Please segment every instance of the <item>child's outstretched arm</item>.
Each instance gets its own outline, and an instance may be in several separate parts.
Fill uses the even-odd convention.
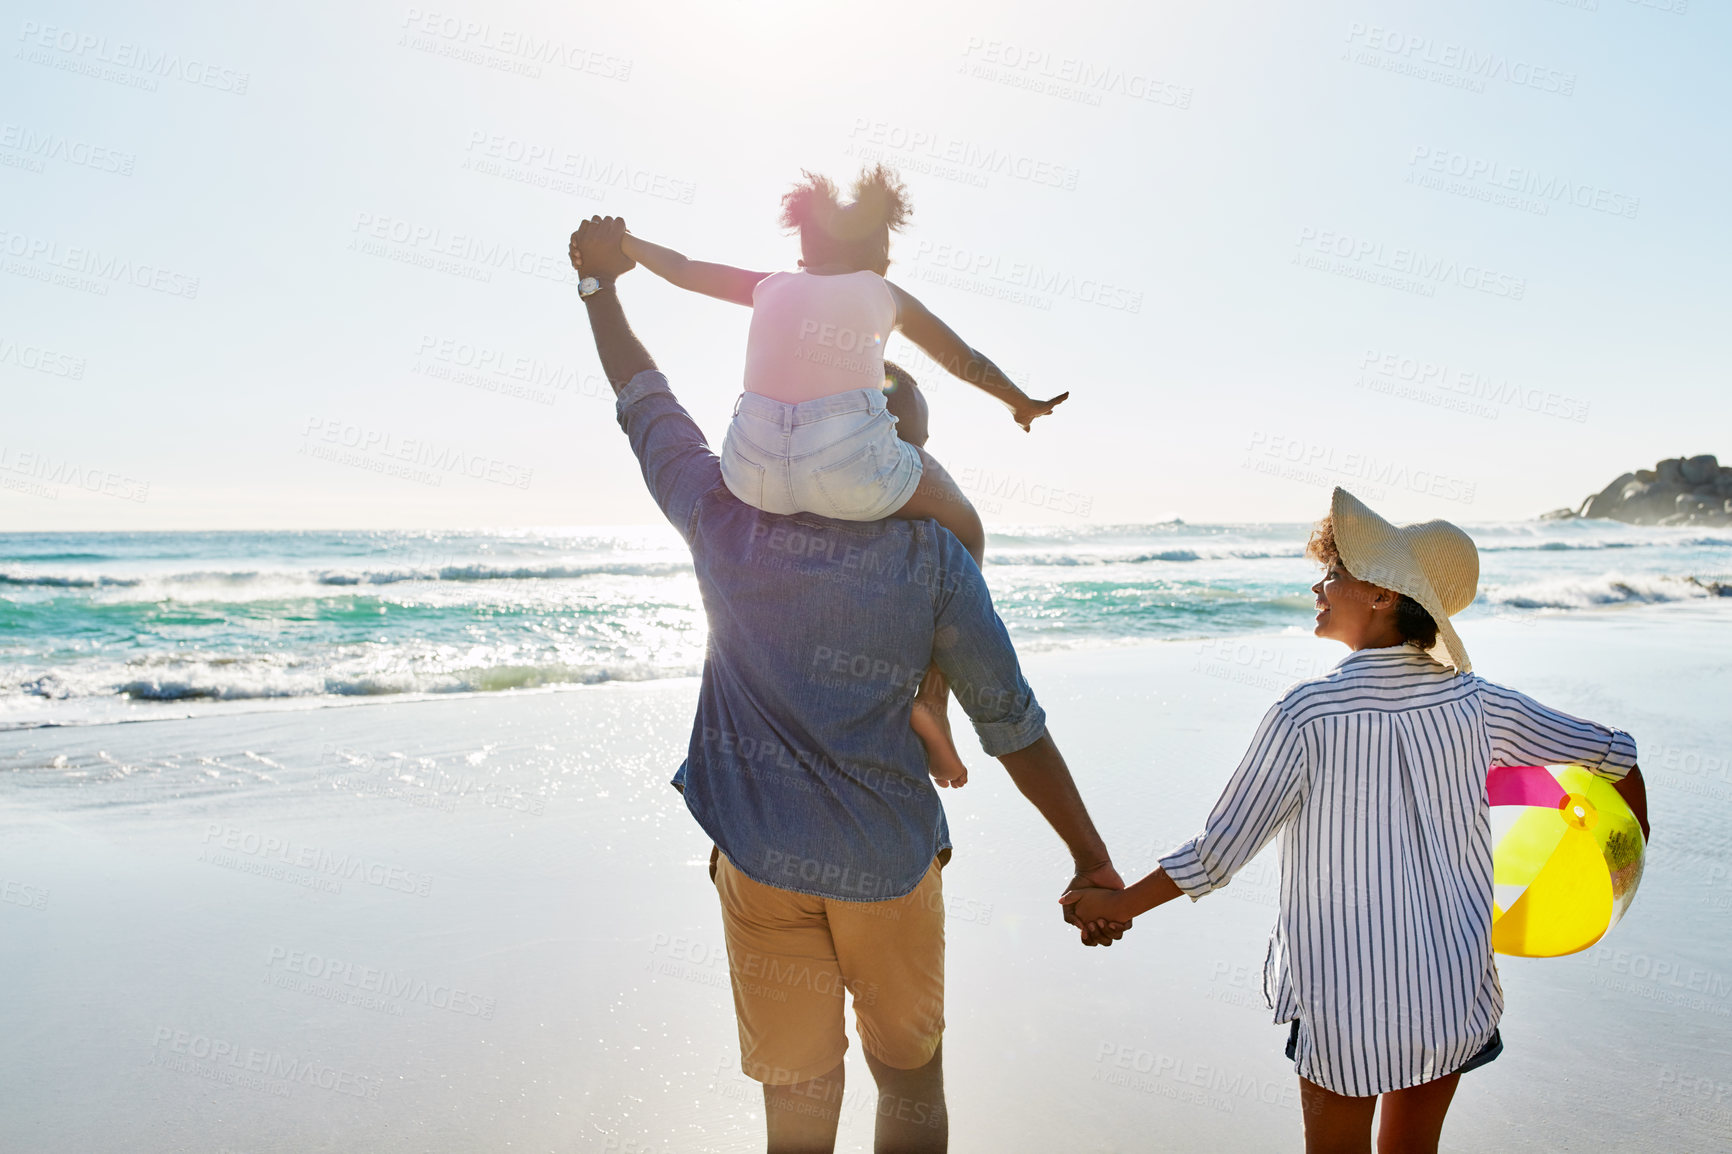
[[[664,279],[681,288],[748,306],[753,304],[753,289],[769,274],[741,269],[731,266],[691,260],[679,252],[652,243],[628,233],[624,237],[620,248],[624,253]]]
[[[970,346],[946,324],[909,293],[888,282],[898,308],[898,326],[909,339],[953,375],[981,389],[1011,408],[1015,420],[1026,432],[1034,419],[1046,415],[1069,396],[1068,392],[1044,401],[1031,399],[989,359]]]

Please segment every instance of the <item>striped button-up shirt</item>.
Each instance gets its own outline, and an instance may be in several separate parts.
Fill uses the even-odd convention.
[[[1424,1083],[1457,1070],[1490,1040],[1501,1016],[1502,998],[1491,947],[1493,871],[1486,779],[1490,765],[1582,764],[1610,781],[1622,778],[1636,762],[1635,744],[1626,733],[1567,716],[1472,674],[1463,674],[1408,645],[1356,651],[1325,676],[1295,685],[1272,707],[1200,834],[1160,860],[1168,876],[1193,899],[1221,887],[1276,835],[1280,835],[1281,907],[1265,966],[1264,991],[1277,1023],[1299,1021],[1296,1060],[1299,1075],[1338,1094],[1364,1096]]]

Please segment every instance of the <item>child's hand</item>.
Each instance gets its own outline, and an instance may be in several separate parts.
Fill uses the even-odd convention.
[[[1048,400],[1041,401],[1025,397],[1013,404],[1013,418],[1025,431],[1029,431],[1033,421],[1039,417],[1050,414],[1055,407],[1067,399],[1069,395],[1068,391]]]
[[[578,230],[570,236],[569,255],[572,266],[579,274],[607,278],[614,278],[636,267],[637,261],[623,252],[622,244],[626,231],[624,218],[592,216],[589,220],[582,222]]]

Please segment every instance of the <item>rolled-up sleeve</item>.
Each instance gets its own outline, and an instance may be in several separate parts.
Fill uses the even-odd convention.
[[[697,425],[673,394],[665,376],[657,370],[638,372],[616,397],[617,417],[640,464],[646,484],[661,510],[688,543],[692,543],[698,499],[721,483],[719,462]]]
[[[1297,811],[1305,793],[1305,749],[1302,735],[1279,703],[1267,712],[1246,754],[1206,821],[1204,832],[1160,859],[1160,866],[1179,888],[1194,900],[1227,884],[1235,873],[1254,857]]]
[[[1638,759],[1635,742],[1628,733],[1569,715],[1542,705],[1526,695],[1482,680],[1480,684],[1480,699],[1491,748],[1492,766],[1579,764],[1605,779],[1616,782],[1627,775]]]
[[[946,532],[941,549],[943,560],[935,582],[937,593],[933,657],[971,721],[985,753],[999,758],[1030,746],[1046,732],[1046,716],[1025,679],[1006,628],[994,608],[983,577],[959,542]]]

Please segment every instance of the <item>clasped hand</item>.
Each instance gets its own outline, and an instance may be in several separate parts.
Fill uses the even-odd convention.
[[[1131,919],[1116,920],[1106,914],[1103,908],[1112,894],[1125,888],[1123,880],[1112,865],[1105,864],[1078,872],[1072,878],[1060,900],[1065,922],[1078,927],[1082,944],[1089,946],[1110,946],[1132,927]]]
[[[582,275],[603,278],[616,277],[636,267],[636,261],[623,253],[621,245],[627,229],[623,218],[594,216],[583,222],[570,238],[569,255],[573,267]]]

